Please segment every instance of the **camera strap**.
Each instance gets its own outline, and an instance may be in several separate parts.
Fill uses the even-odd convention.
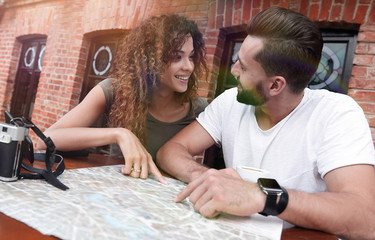
[[[36,160],[45,162],[46,169],[41,169],[33,167],[22,162],[21,165],[23,168],[32,173],[20,173],[19,179],[44,179],[50,184],[62,190],[70,189],[56,178],[65,170],[65,166],[62,155],[56,154],[55,146],[51,138],[47,137],[41,132],[39,128],[34,125],[30,120],[23,118],[22,117],[22,121],[25,127],[32,129],[37,136],[43,140],[47,147],[46,153],[34,153],[33,149],[33,145],[30,138],[26,136],[27,144],[24,146],[28,149],[24,149],[29,160],[32,164]],[[58,164],[53,172],[52,168],[55,163]]]

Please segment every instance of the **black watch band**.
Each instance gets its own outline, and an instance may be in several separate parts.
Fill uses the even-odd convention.
[[[275,183],[276,187],[272,188],[268,188],[267,186],[263,186],[262,182],[260,181],[259,180],[268,180],[266,179],[258,179],[258,184],[262,190],[267,196],[265,206],[262,212],[258,213],[265,216],[271,215],[276,216],[280,214],[286,209],[288,202],[289,198],[288,193],[285,188],[279,186],[275,179],[267,179],[272,181]],[[279,200],[277,203],[277,199],[279,195],[280,196]]]

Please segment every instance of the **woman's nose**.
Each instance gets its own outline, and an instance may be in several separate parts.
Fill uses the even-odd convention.
[[[191,71],[193,71],[194,67],[194,63],[189,57],[187,60],[186,58],[183,64],[184,68],[185,69]]]

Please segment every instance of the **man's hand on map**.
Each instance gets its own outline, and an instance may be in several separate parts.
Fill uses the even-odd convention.
[[[233,168],[226,168],[228,169],[219,170],[211,169],[207,171],[199,177],[191,182],[184,190],[179,193],[175,199],[175,202],[180,202],[189,196],[189,200],[194,206],[196,210],[206,217],[214,217],[222,212],[236,215],[247,216],[262,211],[265,203],[265,194],[261,192],[261,191],[257,184],[243,181],[238,173]]]
[[[167,180],[163,177],[153,161],[151,156],[144,147],[137,137],[130,131],[126,129],[122,129],[121,134],[117,134],[116,141],[121,150],[125,160],[125,165],[122,169],[122,173],[130,176],[136,178],[141,178],[146,179],[150,173],[154,175],[162,184],[167,184]]]

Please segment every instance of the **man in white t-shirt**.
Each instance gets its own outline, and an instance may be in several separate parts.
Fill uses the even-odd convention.
[[[290,223],[307,228],[322,230],[345,238],[358,239],[375,239],[375,152],[369,127],[363,112],[356,102],[346,95],[329,92],[325,90],[310,90],[306,88],[320,61],[322,45],[320,30],[306,16],[283,8],[269,8],[260,13],[251,20],[246,28],[248,34],[239,51],[238,60],[233,67],[232,74],[238,78],[239,84],[238,88],[228,90],[214,100],[198,118],[161,148],[157,156],[157,164],[166,172],[189,184],[175,199],[176,203],[188,197],[198,211],[204,216],[212,217],[222,212],[238,215],[248,215],[259,213],[266,215],[274,215]],[[214,144],[222,145],[226,169],[220,170],[210,169],[195,162],[193,156]],[[244,181],[234,169],[241,166],[260,168],[268,172],[269,179],[262,178],[256,183]]]

